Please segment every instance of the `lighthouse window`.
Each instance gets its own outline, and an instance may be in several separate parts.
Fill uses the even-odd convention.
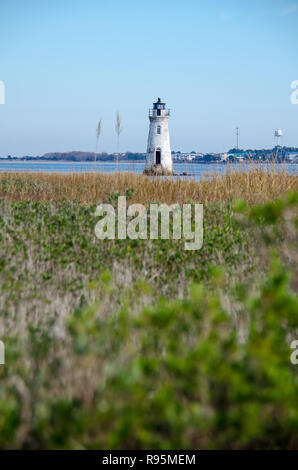
[[[161,126],[157,126],[157,134],[161,134]]]

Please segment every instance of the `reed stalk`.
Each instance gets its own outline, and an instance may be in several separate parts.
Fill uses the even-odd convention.
[[[119,172],[119,149],[120,135],[123,129],[121,125],[121,121],[119,112],[117,110],[115,124],[115,129],[117,137],[117,145],[116,160],[116,164],[117,172]]]
[[[94,158],[94,162],[96,163],[97,152],[99,139],[101,134],[102,123],[102,119],[101,118],[98,122],[98,124],[96,130],[96,144]]]

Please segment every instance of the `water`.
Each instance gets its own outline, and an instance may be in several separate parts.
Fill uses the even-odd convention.
[[[65,173],[88,172],[103,172],[110,173],[118,171],[115,162],[82,162],[50,161],[0,161],[0,172],[58,172]],[[174,172],[179,175],[185,171],[190,175],[186,177],[198,180],[205,178],[214,173],[223,175],[228,169],[235,171],[248,171],[252,166],[244,163],[232,164],[227,165],[223,164],[189,163],[174,163]],[[133,163],[119,162],[119,172],[129,172],[142,173],[144,168],[144,162]],[[291,174],[298,175],[298,164],[274,164],[275,171],[279,171],[283,169],[287,170]],[[265,169],[271,169],[272,164],[256,164],[255,167]]]

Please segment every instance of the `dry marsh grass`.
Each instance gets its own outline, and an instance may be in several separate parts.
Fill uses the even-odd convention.
[[[132,173],[107,174],[103,173],[71,173],[67,174],[55,173],[22,173],[4,172],[0,174],[0,197],[11,200],[24,201],[28,200],[35,201],[57,201],[62,199],[77,200],[83,204],[90,204],[109,200],[111,195],[124,194],[129,190],[130,202],[146,203],[151,202],[178,203],[182,204],[190,200],[194,202],[206,203],[220,201],[227,202],[233,199],[243,199],[251,204],[260,203],[277,198],[290,191],[298,190],[298,176],[289,174],[286,170],[276,172],[273,167],[268,170],[253,168],[248,172],[234,171],[229,171],[223,176],[215,173],[200,181],[196,181],[192,179],[154,178]]]

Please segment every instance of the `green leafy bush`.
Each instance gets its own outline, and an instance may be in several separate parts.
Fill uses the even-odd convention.
[[[3,262],[1,266],[1,325],[6,351],[6,365],[0,368],[0,448],[99,448],[152,449],[169,448],[295,449],[298,444],[298,368],[290,362],[290,342],[298,336],[298,302],[295,292],[296,284],[297,200],[290,196],[271,205],[251,207],[240,201],[231,206],[211,205],[206,208],[205,241],[201,253],[182,253],[179,243],[158,240],[153,244],[128,240],[97,245],[92,236],[94,208],[83,208],[75,202],[54,206],[44,203],[12,203],[3,205],[0,229]],[[142,270],[144,258],[149,259],[147,275]],[[127,265],[133,274],[127,279]],[[4,257],[10,248],[10,261]],[[160,282],[167,286],[161,293]]]

